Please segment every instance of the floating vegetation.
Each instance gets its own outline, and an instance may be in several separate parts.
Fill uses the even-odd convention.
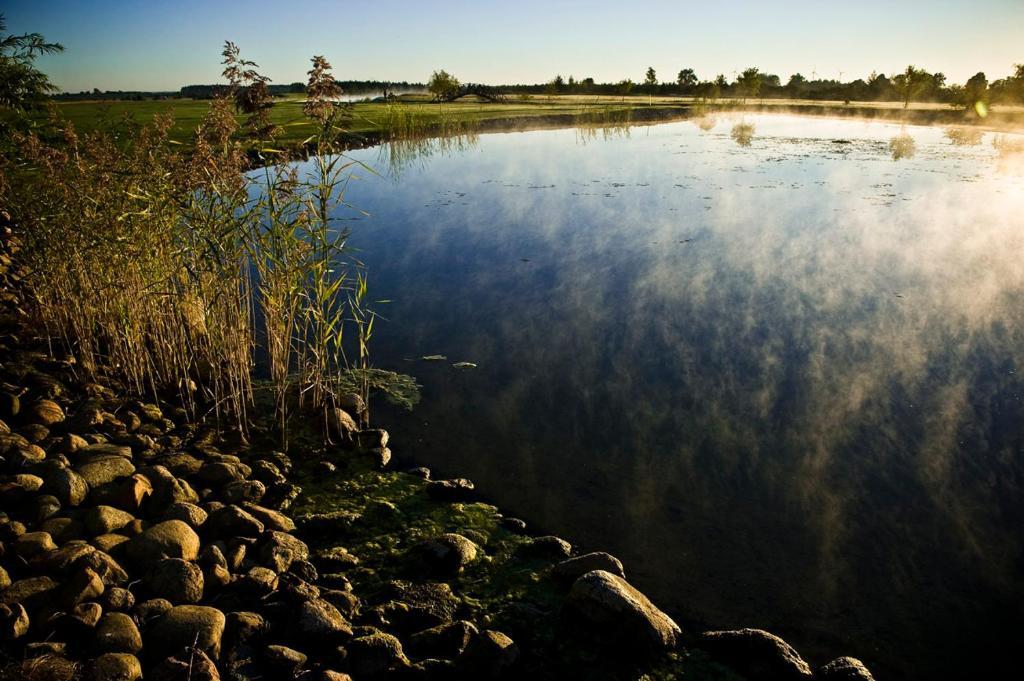
[[[703,132],[708,132],[714,129],[718,125],[718,120],[714,117],[708,115],[704,115],[693,120],[694,124]]]
[[[893,160],[910,159],[916,154],[916,142],[908,133],[902,132],[901,134],[893,137],[889,143],[889,147]]]
[[[410,410],[420,401],[420,386],[412,376],[391,371],[370,367],[372,368],[352,368],[341,373],[334,385],[335,390],[340,394],[358,392],[365,387],[371,393],[378,393],[392,404]]]
[[[452,367],[456,369],[463,370],[477,368],[477,364],[470,362],[466,362],[457,362],[452,364]]]
[[[755,125],[742,121],[733,126],[730,135],[733,140],[741,147],[747,147],[751,146],[752,140],[755,133]]]
[[[446,361],[447,357],[443,355],[426,355],[419,358],[423,361]]]
[[[975,146],[981,143],[984,135],[984,131],[973,127],[967,127],[957,126],[944,129],[944,136],[954,145],[959,146]]]
[[[617,138],[628,138],[630,134],[632,115],[632,109],[624,108],[613,109],[605,106],[605,108],[592,110],[576,115],[574,121],[578,141],[583,144],[596,140],[599,136],[605,141]]]

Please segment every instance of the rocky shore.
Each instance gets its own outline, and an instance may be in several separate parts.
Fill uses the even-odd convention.
[[[74,362],[35,330],[23,304],[16,240],[7,230],[0,242],[0,676],[11,679],[122,681],[187,681],[279,679],[713,679],[852,681],[873,678],[857,660],[843,657],[814,670],[785,641],[759,630],[686,633],[627,581],[628,570],[607,552],[582,553],[560,537],[531,535],[524,523],[475,500],[473,484],[465,479],[431,480],[430,470],[389,471],[391,438],[383,429],[360,429],[351,415],[338,411],[334,423],[339,446],[297,437],[286,455],[257,433],[247,441],[228,429],[187,422],[185,411],[171,402],[158,403],[88,379]]]

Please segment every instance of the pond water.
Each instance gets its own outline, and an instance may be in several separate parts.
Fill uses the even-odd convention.
[[[392,299],[373,344],[375,364],[415,375],[423,385],[423,401],[411,415],[380,413],[400,461],[472,478],[490,501],[585,548],[609,550],[625,561],[628,578],[690,629],[753,626],[771,630],[791,642],[814,666],[843,653],[864,659],[880,679],[1009,678],[1024,632],[1024,183],[1023,167],[997,149],[995,136],[849,120],[750,116],[601,131],[561,130],[489,135],[405,167],[398,176],[365,174],[348,189],[348,200],[371,214],[352,225],[375,297]],[[378,169],[390,165],[379,148],[352,154]],[[446,363],[417,360],[425,355],[445,355]]]

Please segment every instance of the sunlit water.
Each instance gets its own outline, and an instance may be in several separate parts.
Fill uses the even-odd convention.
[[[481,136],[477,146],[421,161],[394,178],[368,175],[350,187],[347,199],[372,215],[352,225],[377,298],[391,298],[372,350],[376,364],[414,374],[424,386],[424,400],[411,416],[386,415],[399,459],[472,478],[487,497],[542,529],[623,558],[629,578],[689,628],[759,626],[789,639],[815,666],[843,653],[863,658],[883,679],[1006,678],[1024,636],[1024,379],[1024,173],[995,150],[991,133],[977,141],[942,130],[853,121],[758,116],[637,128],[609,139],[567,130]],[[388,167],[378,149],[353,154],[374,167]],[[449,357],[445,364],[415,360],[435,353]],[[453,369],[458,360],[476,363],[476,369]]]

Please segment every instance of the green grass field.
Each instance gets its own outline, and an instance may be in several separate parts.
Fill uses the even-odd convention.
[[[413,120],[418,129],[429,130],[442,124],[499,122],[503,125],[529,126],[532,118],[536,123],[546,119],[565,125],[568,117],[598,112],[603,113],[630,109],[636,111],[650,109],[677,110],[697,104],[692,98],[679,97],[615,96],[534,96],[527,99],[514,97],[498,103],[468,99],[442,104],[432,103],[424,96],[406,95],[399,100],[407,118]],[[171,138],[187,146],[191,141],[193,132],[208,110],[210,103],[204,100],[177,99],[161,101],[79,101],[58,103],[59,113],[81,131],[88,131],[114,124],[126,117],[140,123],[148,122],[158,113],[172,112],[174,119]],[[899,102],[857,102],[851,103],[802,100],[750,100],[744,102],[723,100],[714,104],[711,108],[747,111],[773,111],[819,115],[862,115],[871,117],[896,118],[906,115],[908,123],[955,123],[960,115],[945,105],[930,103],[914,103],[906,113]],[[313,134],[313,128],[302,112],[303,97],[294,96],[275,100],[271,118],[282,130],[274,144],[281,147],[293,147]],[[354,104],[350,134],[376,139],[389,132],[393,104],[366,102]],[[1018,128],[1024,123],[1024,106],[1001,106],[984,121],[972,121],[997,129]]]

